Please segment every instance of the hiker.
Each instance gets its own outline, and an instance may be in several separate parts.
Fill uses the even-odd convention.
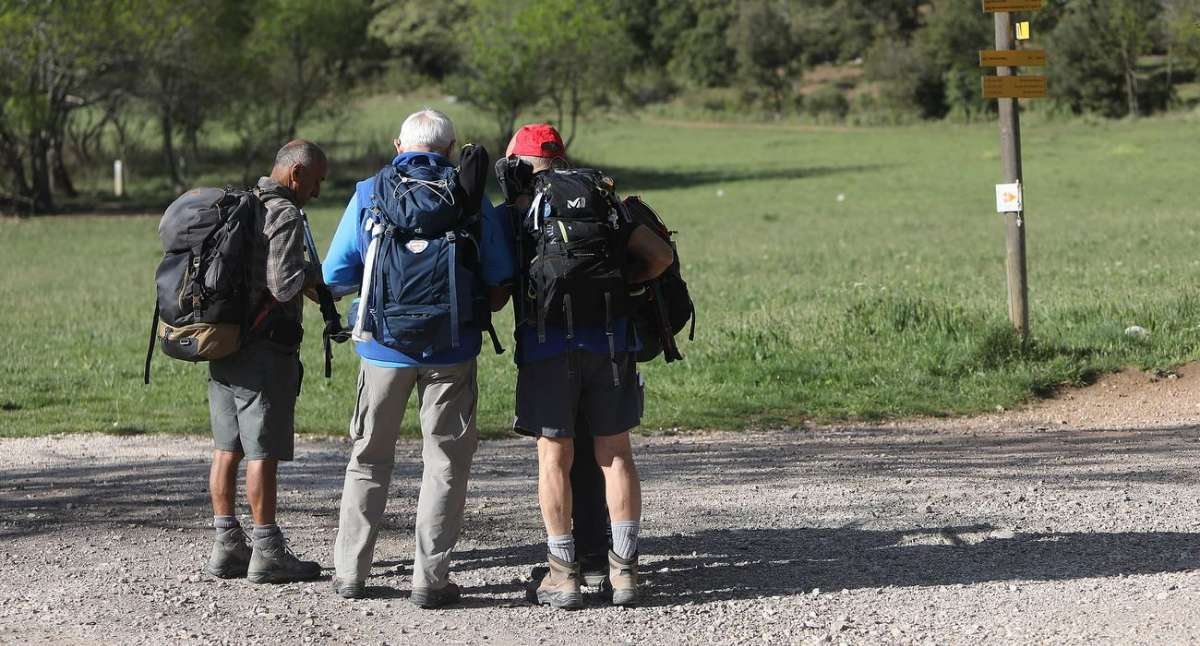
[[[604,481],[605,497],[611,518],[612,548],[606,555],[614,605],[634,605],[637,601],[637,545],[641,512],[640,483],[630,444],[630,431],[640,424],[644,388],[632,353],[640,346],[628,317],[628,285],[654,279],[671,265],[674,255],[670,246],[649,230],[632,222],[618,205],[612,180],[596,171],[568,170],[565,146],[556,130],[547,124],[525,125],[515,134],[496,172],[507,202],[513,206],[518,264],[515,301],[518,374],[515,431],[537,438],[539,466],[539,501],[547,533],[549,571],[535,591],[537,602],[560,608],[582,608],[581,570],[572,533],[573,490],[570,475],[575,455],[575,438],[589,438]],[[602,519],[588,518],[593,527],[602,525]]]
[[[358,304],[350,306],[357,352],[361,358],[356,401],[348,430],[354,444],[346,471],[335,550],[334,590],[344,598],[363,598],[386,505],[401,424],[412,390],[417,392],[423,441],[423,475],[416,511],[412,602],[421,608],[434,608],[458,602],[461,588],[449,580],[450,556],[461,528],[470,469],[478,441],[476,415],[478,393],[476,358],[480,351],[483,331],[489,332],[498,353],[501,349],[490,322],[492,294],[513,275],[513,259],[502,228],[504,212],[493,209],[482,193],[489,170],[486,150],[471,145],[463,149],[460,169],[450,162],[457,140],[452,120],[437,110],[425,109],[406,118],[394,143],[397,156],[375,176],[359,182],[338,227],[324,265],[325,279],[336,293],[346,294],[360,288]]]
[[[270,176],[260,178],[254,192],[262,202],[251,235],[247,291],[254,322],[236,353],[210,362],[209,405],[215,447],[209,482],[216,536],[207,572],[222,578],[245,576],[254,583],[279,583],[312,579],[321,575],[319,563],[299,560],[291,550],[276,520],[278,462],[294,459],[294,413],[303,373],[299,352],[302,336],[303,293],[321,282],[321,275],[305,258],[303,206],[318,195],[327,172],[327,157],[315,143],[297,139],[279,149]],[[238,464],[246,459],[246,488],[254,523],[251,547],[235,513]]]

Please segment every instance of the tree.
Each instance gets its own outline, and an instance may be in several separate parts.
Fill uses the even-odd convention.
[[[729,85],[735,72],[734,53],[728,45],[727,32],[736,15],[735,5],[721,0],[679,0],[663,4],[661,14],[662,30],[655,40],[661,49],[670,51],[668,68],[674,76],[686,84],[697,87],[720,87]]]
[[[607,10],[609,5],[601,0],[585,0],[569,3],[558,0],[520,0],[516,2],[497,0],[473,0],[471,19],[464,25],[460,38],[464,45],[463,67],[453,86],[463,100],[492,115],[502,144],[506,144],[513,134],[516,120],[522,111],[547,101],[556,112],[558,125],[566,131],[568,146],[574,138],[577,119],[618,86],[632,59],[632,50],[620,18]]]
[[[335,113],[344,103],[332,100],[337,93],[345,91],[362,71],[361,67],[383,58],[381,43],[369,37],[368,28],[376,13],[370,0],[258,0],[249,34],[245,39],[237,65],[227,76],[225,117],[238,137],[240,153],[248,168],[254,159],[271,152],[281,144],[296,137],[300,125],[320,112]]]
[[[500,144],[505,146],[515,130],[515,123],[521,111],[537,103],[543,92],[539,54],[528,38],[513,36],[524,32],[530,0],[519,0],[511,3],[494,0],[473,0],[471,18],[463,25],[459,38],[463,45],[462,69],[451,85],[461,99],[491,115],[497,128]]]
[[[458,68],[461,62],[462,53],[460,45],[454,37],[452,27],[461,24],[468,19],[471,7],[470,0],[445,0],[441,2],[429,2],[425,0],[398,0],[383,7],[374,18],[370,26],[370,34],[389,48],[393,59],[416,70],[423,76],[440,81]]]
[[[1152,44],[1152,28],[1158,13],[1157,3],[1140,0],[1077,0],[1069,5],[1050,38],[1052,88],[1057,100],[1077,113],[1095,112],[1112,117],[1138,114],[1140,110],[1137,65],[1139,57],[1149,52]]]
[[[211,113],[226,108],[233,69],[237,69],[239,56],[250,27],[250,17],[235,0],[137,0],[138,19],[131,24],[134,35],[133,42],[138,52],[139,80],[135,86],[137,95],[153,110],[159,129],[164,167],[174,190],[179,193],[186,188],[176,143],[182,133],[189,136],[193,157],[196,153],[198,133]]]
[[[71,196],[74,192],[64,157],[67,125],[73,111],[86,107],[110,89],[104,81],[129,62],[121,47],[123,26],[129,7],[127,2],[97,3],[75,0],[40,2],[33,0],[9,0],[0,4],[0,151],[13,193],[33,211],[49,211],[55,207],[54,193],[56,189]]]
[[[926,116],[939,117],[953,112],[968,120],[991,109],[993,103],[982,99],[979,82],[980,73],[978,50],[991,48],[994,38],[993,16],[982,12],[976,3],[967,3],[960,0],[934,0],[925,25],[914,35],[914,42],[919,54],[928,64],[926,73],[931,76],[926,82],[940,87],[941,106],[926,105]]]
[[[775,113],[782,113],[785,100],[790,96],[794,76],[801,67],[798,60],[798,53],[791,29],[791,22],[785,7],[775,0],[750,0],[739,4],[737,17],[729,32],[729,44],[736,53],[735,57],[739,78],[743,83],[766,90]]]
[[[532,4],[527,29],[545,81],[544,92],[557,114],[556,124],[564,131],[565,143],[569,148],[575,138],[578,118],[621,86],[623,77],[633,61],[633,51],[620,17],[611,14],[605,0],[577,0],[572,3],[543,0]]]
[[[922,0],[792,0],[794,15],[802,17],[795,26],[799,40],[810,64],[850,61],[865,56],[876,42],[885,37],[906,43],[920,26]]]
[[[1200,70],[1200,0],[1163,0],[1163,19],[1167,48],[1168,72],[1167,84],[1173,83],[1175,69],[1178,65],[1194,73]]]

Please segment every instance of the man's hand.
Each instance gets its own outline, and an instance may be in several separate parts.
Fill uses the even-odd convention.
[[[647,282],[656,278],[668,269],[674,261],[674,251],[670,245],[646,226],[638,224],[631,234],[626,249],[634,261],[633,266],[628,275],[628,282],[632,284]]]

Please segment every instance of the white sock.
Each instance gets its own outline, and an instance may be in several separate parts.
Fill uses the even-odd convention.
[[[560,536],[549,536],[547,541],[550,554],[559,559],[565,562],[572,563],[576,561],[575,544],[573,536],[568,534]]]
[[[637,553],[638,535],[640,527],[640,521],[616,521],[611,524],[613,544],[613,552],[622,559],[628,560]]]

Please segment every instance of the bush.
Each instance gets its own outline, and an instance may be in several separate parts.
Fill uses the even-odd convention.
[[[626,75],[624,83],[624,94],[628,102],[637,107],[643,107],[650,104],[666,102],[675,96],[679,90],[678,86],[666,72],[663,68],[651,66]]]
[[[803,102],[805,112],[819,121],[830,120],[839,122],[844,120],[850,111],[850,103],[844,93],[835,86],[826,85],[807,95]]]

